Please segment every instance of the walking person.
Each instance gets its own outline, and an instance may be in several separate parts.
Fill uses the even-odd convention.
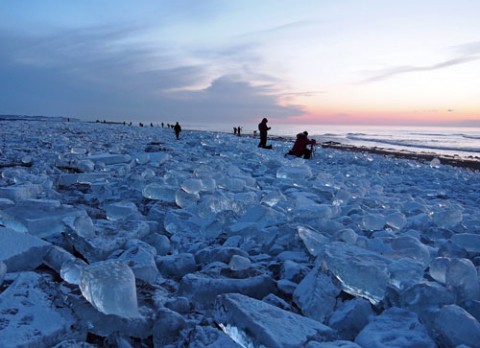
[[[178,140],[180,135],[181,129],[182,131],[181,127],[177,121],[174,127],[173,126],[176,137],[177,141]]]
[[[272,128],[267,126],[268,120],[267,118],[263,118],[261,122],[259,123],[258,127],[260,135],[260,141],[258,145],[258,147],[262,148],[271,149],[272,147],[272,145],[266,145],[267,139],[268,130],[269,130]]]

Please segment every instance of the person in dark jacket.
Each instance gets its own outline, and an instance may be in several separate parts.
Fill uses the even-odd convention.
[[[181,128],[181,127],[177,121],[174,127],[173,126],[176,137],[177,141],[179,138],[179,136],[182,129]]]
[[[292,148],[288,153],[290,155],[294,155],[298,157],[302,157],[303,155],[303,158],[308,159],[311,157],[312,151],[313,146],[317,143],[315,139],[308,139],[308,133],[309,132],[305,131],[302,133],[297,134],[297,138]],[[312,144],[312,148],[310,150],[307,146]]]
[[[273,147],[270,145],[266,145],[267,140],[267,136],[268,130],[270,130],[272,128],[267,126],[268,120],[267,118],[263,118],[263,120],[259,123],[258,127],[260,135],[260,141],[257,147],[270,149]]]

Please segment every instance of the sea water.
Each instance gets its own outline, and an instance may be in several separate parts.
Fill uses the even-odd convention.
[[[272,119],[268,125],[270,126],[269,137],[279,137],[294,138],[297,133],[308,131],[309,137],[321,142],[333,141],[348,145],[361,146],[417,152],[435,153],[441,155],[457,155],[462,157],[475,156],[480,157],[480,127],[432,127],[420,126],[416,127],[410,126],[362,126],[328,125],[288,124],[276,123]],[[233,126],[219,124],[211,125],[201,124],[186,125],[188,129],[228,132],[233,133]],[[242,126],[242,135],[253,135],[257,127],[254,123]]]

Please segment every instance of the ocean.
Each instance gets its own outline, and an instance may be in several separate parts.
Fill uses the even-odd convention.
[[[417,152],[435,153],[442,155],[457,155],[461,157],[480,157],[480,128],[474,127],[426,127],[372,126],[346,126],[324,125],[305,125],[277,124],[273,122],[269,122],[270,127],[269,136],[279,136],[293,139],[298,132],[308,131],[310,138],[314,138],[319,142],[333,141],[348,145],[372,147]],[[218,124],[213,126],[203,125],[190,125],[189,129],[229,132],[233,133],[233,126],[223,126]],[[242,126],[242,133],[252,135],[257,125]]]

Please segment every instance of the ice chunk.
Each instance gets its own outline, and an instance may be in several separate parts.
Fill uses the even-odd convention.
[[[425,327],[420,323],[416,314],[400,308],[392,308],[385,310],[379,317],[374,317],[370,322],[358,335],[355,339],[356,343],[363,347],[416,347],[435,348],[436,344],[429,336]]]
[[[395,212],[388,215],[387,215],[386,219],[386,223],[395,230],[400,230],[407,224],[407,220],[405,215],[399,212]]]
[[[370,303],[366,300],[362,298],[356,298],[340,305],[340,306],[331,316],[328,323],[329,326],[338,331],[340,338],[348,340],[353,340],[357,335],[368,323],[369,319],[374,313]]]
[[[454,206],[450,206],[449,208],[443,209],[438,209],[434,210],[431,214],[433,221],[438,227],[445,228],[450,228],[462,222],[463,218],[462,211],[458,208]]]
[[[229,268],[234,271],[242,271],[247,269],[251,266],[251,262],[249,258],[238,255],[233,255],[229,263]]]
[[[440,159],[436,157],[437,158],[432,159],[429,164],[431,168],[436,168],[436,169],[440,168],[441,164],[441,163]]]
[[[43,261],[44,256],[46,255],[50,248],[50,244],[34,236],[28,234],[17,232],[7,228],[0,227],[0,261],[3,261],[6,265],[9,272],[23,271],[32,270],[39,266]]]
[[[422,280],[424,275],[424,266],[416,261],[406,258],[402,258],[392,262],[388,266],[388,270],[390,274],[390,284],[394,287],[398,289],[402,289],[414,284]]]
[[[358,237],[357,233],[353,230],[349,228],[345,229],[341,229],[334,233],[334,239],[338,241],[345,242],[345,243],[354,245],[356,242]]]
[[[61,205],[58,201],[36,200],[31,200],[20,203],[11,208],[5,210],[5,212],[26,227],[29,233],[41,237],[46,237],[60,233],[65,230],[65,219],[74,219],[81,216],[88,217],[87,213],[82,209],[66,205]]]
[[[400,295],[400,305],[418,313],[422,318],[426,316],[431,321],[432,311],[440,308],[445,305],[452,304],[455,302],[455,296],[452,291],[449,290],[443,286],[435,282],[424,281],[410,287],[407,289],[402,291]]]
[[[323,246],[329,242],[329,239],[318,232],[308,227],[304,226],[297,226],[297,232],[299,236],[303,242],[308,251],[312,256],[316,256],[323,250]]]
[[[459,246],[457,247],[463,248],[468,252],[474,253],[476,254],[480,254],[480,236],[479,234],[467,233],[462,233],[458,234],[454,234],[451,239],[454,245]]]
[[[82,294],[93,307],[105,314],[111,314],[126,318],[134,318],[140,316],[138,309],[135,276],[132,270],[124,262],[108,260],[95,263],[88,266],[83,269],[80,275],[80,287]]]
[[[5,275],[7,271],[7,267],[6,264],[2,261],[0,261],[0,286],[2,285],[4,278]]]
[[[276,173],[276,177],[280,179],[289,179],[295,181],[302,181],[312,177],[312,171],[309,165],[302,164],[296,165],[289,165],[283,166],[278,169]]]
[[[217,295],[227,293],[239,293],[256,298],[262,298],[275,291],[276,287],[275,283],[270,277],[263,275],[242,279],[218,278],[214,278],[204,275],[196,273],[192,273],[184,276],[181,280],[179,289],[179,293],[190,297],[193,302],[198,306],[210,307],[214,302]]]
[[[176,190],[174,187],[163,184],[156,183],[152,183],[145,186],[142,191],[143,197],[149,199],[161,201],[175,203],[175,194]]]
[[[261,202],[271,207],[272,207],[278,204],[278,203],[286,201],[286,197],[283,195],[281,191],[269,191],[262,197]]]
[[[362,224],[365,230],[372,231],[382,230],[384,227],[387,221],[384,215],[380,214],[368,214],[364,216],[362,220]]]
[[[299,315],[276,307],[255,299],[239,294],[226,294],[218,296],[215,305],[214,317],[216,322],[224,327],[228,326],[237,328],[241,333],[248,333],[248,337],[256,346],[263,345],[267,347],[303,347],[311,340],[322,342],[332,340],[335,336],[335,332],[331,329],[317,321]]]
[[[137,217],[141,216],[135,203],[128,201],[120,201],[122,202],[117,202],[109,204],[105,207],[106,214],[108,220],[116,220],[125,219],[133,217]]]
[[[108,165],[121,164],[130,162],[132,159],[130,155],[126,154],[109,154],[103,153],[105,154],[100,154],[92,155],[86,158],[96,163],[100,162],[105,164]]]
[[[26,184],[20,184],[4,187],[0,187],[0,198],[5,198],[10,199],[16,202],[24,201],[30,199],[34,199],[39,197],[40,193],[44,190],[42,186],[37,184],[30,184],[24,183]]]
[[[389,282],[389,278],[388,265],[390,261],[379,254],[357,247],[338,242],[332,242],[325,246],[324,258],[326,265],[331,272],[339,279],[342,284],[344,291],[356,296],[359,295],[364,297],[374,304],[378,304],[383,299],[385,295],[386,288]]]
[[[136,278],[142,280],[146,282],[154,282],[157,277],[159,272],[156,265],[154,255],[151,251],[141,245],[136,245],[131,247],[120,255],[119,260],[125,261],[130,267],[134,273]]]
[[[189,253],[180,253],[180,254],[157,257],[155,260],[159,270],[163,275],[179,279],[186,274],[194,272],[197,269],[195,259],[193,255]]]
[[[480,340],[480,323],[464,309],[455,305],[447,305],[442,308],[435,319],[434,325],[436,330],[440,335],[441,346],[450,347],[458,347],[462,345],[470,347],[478,347]]]
[[[446,285],[454,290],[457,294],[459,301],[474,300],[480,300],[480,289],[477,271],[475,267],[471,261],[467,259],[452,259],[447,268],[446,275]]]
[[[178,206],[182,208],[187,208],[196,205],[200,198],[200,195],[197,193],[189,193],[182,190],[177,190],[175,194],[175,201]]]
[[[336,298],[340,293],[341,289],[335,284],[329,276],[321,272],[319,268],[315,268],[303,279],[295,290],[293,297],[294,302],[298,305],[304,315],[317,321],[322,322],[329,318],[332,313],[336,303]]]
[[[445,284],[446,282],[446,274],[448,266],[449,265],[451,260],[449,258],[443,257],[437,257],[431,261],[429,269],[429,273],[432,278],[438,282]]]
[[[192,194],[197,194],[203,190],[203,185],[201,179],[190,178],[186,180],[181,184],[181,188],[186,192]]]
[[[67,260],[62,264],[59,272],[62,279],[71,284],[80,285],[80,275],[82,271],[87,265],[83,260],[76,258]]]
[[[416,238],[408,236],[401,236],[401,237],[390,239],[385,240],[385,244],[389,245],[391,248],[391,250],[386,252],[385,254],[392,258],[398,259],[406,257],[410,258],[427,267],[430,261],[430,254],[428,248],[423,244]]]

